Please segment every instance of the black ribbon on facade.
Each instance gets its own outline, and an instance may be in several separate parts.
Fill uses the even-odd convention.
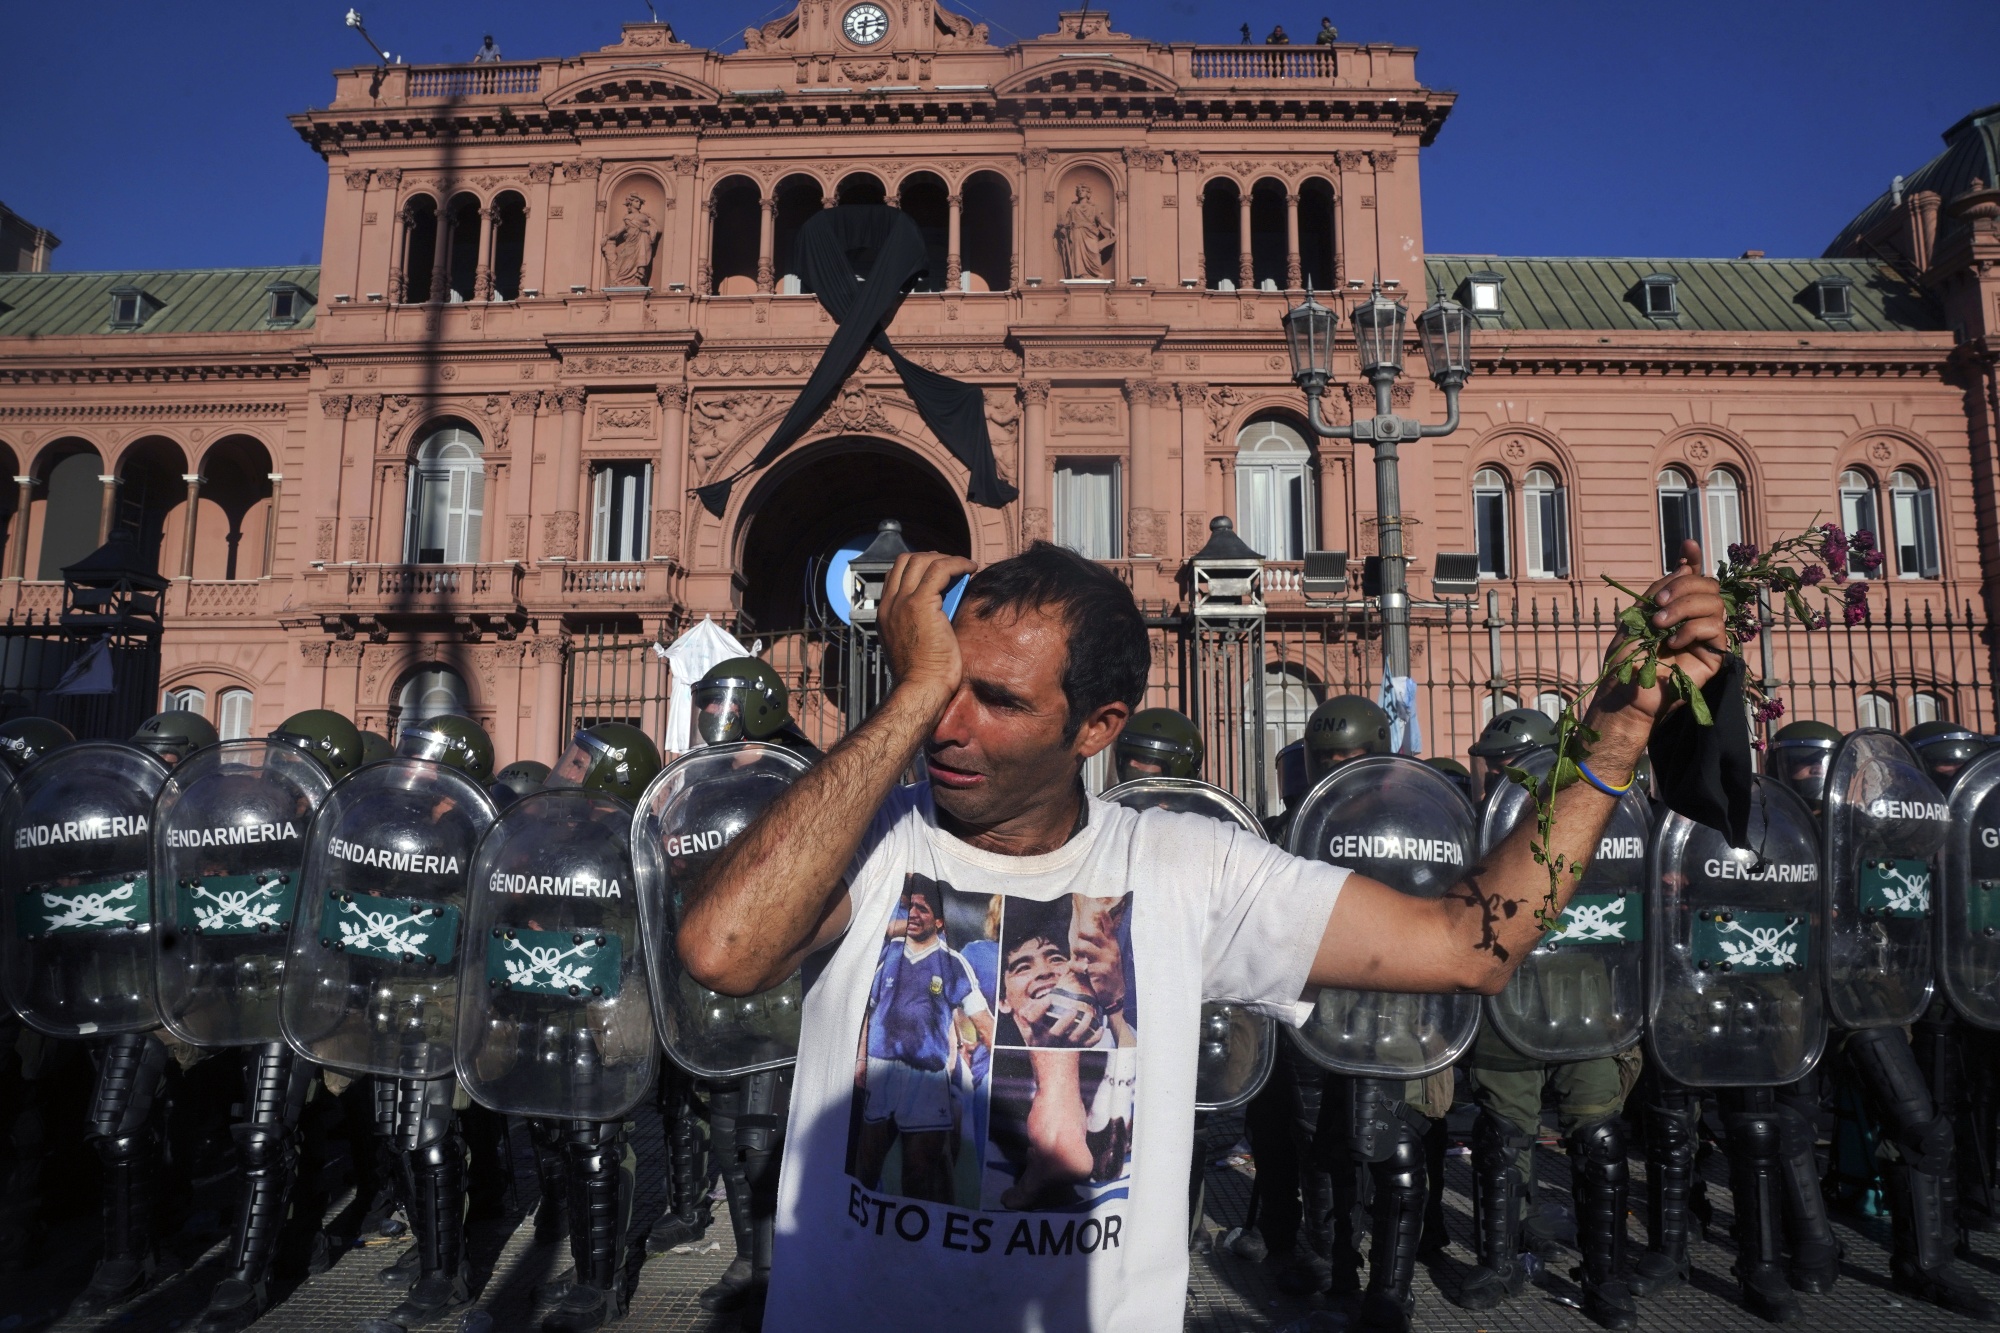
[[[749,473],[766,467],[801,437],[829,404],[871,345],[892,362],[926,426],[969,471],[968,500],[995,509],[1016,499],[1017,489],[999,478],[988,431],[983,393],[979,388],[927,370],[897,352],[884,332],[911,283],[929,267],[924,239],[915,222],[902,211],[882,205],[846,205],[820,211],[799,229],[797,245],[803,268],[820,303],[839,324],[808,381],[769,440],[748,464],[726,477],[694,489],[693,493],[713,516],[723,516],[733,484]]]
[[[1731,654],[1702,690],[1714,724],[1701,727],[1686,706],[1675,709],[1655,729],[1648,744],[1661,799],[1669,808],[1695,822],[1724,833],[1734,848],[1750,849],[1748,830],[1754,773],[1745,700],[1746,665],[1741,657]]]

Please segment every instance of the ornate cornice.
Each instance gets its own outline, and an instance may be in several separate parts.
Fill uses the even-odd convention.
[[[260,381],[266,382],[303,381],[310,371],[305,364],[288,355],[284,360],[254,360],[177,364],[28,364],[18,360],[0,361],[0,386],[21,385],[148,385],[189,383]]]
[[[0,406],[0,421],[37,422],[186,419],[213,418],[235,420],[247,419],[283,421],[294,408],[302,408],[305,403],[263,402],[224,403],[163,403],[147,401],[120,404]]]

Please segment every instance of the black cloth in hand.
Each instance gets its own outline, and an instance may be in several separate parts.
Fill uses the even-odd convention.
[[[1754,769],[1744,697],[1746,666],[1742,658],[1731,653],[1702,690],[1714,724],[1701,726],[1684,704],[1657,724],[1648,744],[1660,797],[1669,808],[1695,822],[1724,833],[1733,847],[1747,849]]]

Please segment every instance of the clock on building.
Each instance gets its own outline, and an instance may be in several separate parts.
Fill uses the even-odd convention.
[[[886,36],[888,28],[888,14],[879,4],[863,3],[848,10],[842,20],[842,31],[847,38],[858,45],[872,45]]]

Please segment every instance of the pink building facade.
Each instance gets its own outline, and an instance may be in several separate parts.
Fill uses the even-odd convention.
[[[802,685],[824,678],[810,633],[825,559],[894,516],[912,540],[989,561],[1049,536],[1109,562],[1166,622],[1186,600],[1185,564],[1221,514],[1268,557],[1270,741],[1281,741],[1317,697],[1378,678],[1361,587],[1376,509],[1369,454],[1304,432],[1279,320],[1308,283],[1344,312],[1375,277],[1417,309],[1435,292],[1474,308],[1476,367],[1457,434],[1403,449],[1402,490],[1419,599],[1441,551],[1479,556],[1482,592],[1417,639],[1432,752],[1462,750],[1483,711],[1573,685],[1602,574],[1644,583],[1679,523],[1715,552],[1839,516],[1870,518],[1893,547],[1877,605],[1899,617],[1955,617],[1950,644],[1829,675],[1823,715],[1903,724],[1939,712],[1993,726],[1984,625],[1996,575],[1994,330],[2000,319],[1994,172],[1942,172],[1926,203],[1871,207],[1823,260],[1545,260],[1426,255],[1419,170],[1454,98],[1422,85],[1411,48],[1171,46],[1116,32],[1101,10],[1063,15],[1056,34],[1006,47],[930,0],[886,6],[809,0],[726,55],[681,44],[665,24],[626,25],[617,44],[570,60],[338,71],[330,103],[292,120],[329,169],[323,259],[316,269],[0,276],[0,462],[12,467],[0,612],[56,606],[61,567],[123,524],[170,576],[161,687],[237,731],[321,704],[388,731],[413,708],[464,707],[489,726],[501,756],[552,758],[568,726],[594,716],[651,716],[664,669],[649,648],[706,613],[779,655]],[[983,389],[1000,468],[1022,497],[1002,510],[966,504],[966,471],[925,429],[886,360],[871,353],[806,438],[711,515],[687,494],[754,455],[805,381],[834,326],[796,271],[797,228],[820,207],[899,205],[923,230],[934,261],[888,331],[902,353]],[[1304,556],[1348,552],[1350,592],[1307,596]],[[1396,402],[1430,421],[1444,413],[1417,360]],[[1523,629],[1548,615],[1568,641],[1531,667]],[[1993,124],[1970,117],[1946,154],[1993,156]],[[1356,380],[1343,318],[1337,382]],[[1175,699],[1176,669],[1162,650],[1161,700]]]

